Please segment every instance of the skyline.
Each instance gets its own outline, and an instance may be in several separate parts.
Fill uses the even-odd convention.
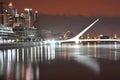
[[[4,2],[4,7],[6,8],[9,2],[12,2],[16,8],[20,11],[24,10],[24,8],[32,8],[33,10],[37,10],[41,13],[43,14],[58,15],[76,15],[91,16],[112,16],[117,17],[119,16],[120,18],[120,8],[119,10],[120,4],[119,6],[120,0],[35,0],[37,1],[32,0],[28,1],[30,0],[1,0],[1,2]]]
[[[55,0],[42,0],[30,1],[27,4],[28,0],[22,1],[24,0],[2,0],[4,3],[4,8],[7,9],[7,6],[9,2],[12,2],[14,7],[18,9],[18,12],[23,12],[24,10],[24,8],[32,8],[33,11],[38,10],[40,14],[40,15],[38,18],[38,28],[51,30],[51,31],[60,33],[69,30],[75,34],[79,33],[82,30],[86,27],[93,21],[97,18],[100,18],[100,21],[89,30],[88,33],[96,35],[101,34],[109,35],[114,34],[118,34],[119,36],[120,18],[120,11],[118,7],[120,6],[118,3],[120,2],[119,0],[114,0],[116,1],[110,0],[73,0],[69,0],[69,3],[68,0],[61,1]],[[22,3],[22,7],[21,5]],[[89,4],[91,5],[88,5]],[[75,11],[72,11],[73,10]]]
[[[82,31],[84,29],[89,25],[96,19],[98,18],[98,17],[94,17],[78,16],[59,16],[51,15],[53,16],[49,15],[40,15],[41,17],[40,16],[38,20],[41,22],[37,25],[41,25],[41,27],[39,28],[43,29],[52,30],[50,31],[58,33],[61,32],[65,32],[69,30],[75,34],[75,35]],[[99,17],[101,19],[94,25],[92,25],[94,26],[90,28],[85,34],[89,33],[91,35],[96,36],[100,34],[106,35],[110,36],[114,34],[120,35],[119,31],[120,23],[120,18],[118,17],[119,18],[115,17]]]

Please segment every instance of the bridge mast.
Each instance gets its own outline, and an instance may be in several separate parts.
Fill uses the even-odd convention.
[[[79,43],[79,37],[81,36],[89,29],[97,22],[99,21],[99,18],[97,19],[91,24],[81,32],[79,34],[72,38],[65,41],[75,41],[75,43]]]

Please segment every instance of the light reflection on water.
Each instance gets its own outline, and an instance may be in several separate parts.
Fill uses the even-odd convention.
[[[89,45],[91,44],[85,45],[80,45],[68,44],[65,44],[57,46],[55,45],[47,45],[31,47],[18,48],[10,49],[4,49],[0,50],[0,76],[2,76],[6,79],[3,80],[39,80],[40,78],[40,64],[46,63],[44,64],[50,64],[59,59],[69,62],[69,63],[74,60],[75,61],[78,63],[82,64],[85,66],[86,66],[91,69],[98,74],[99,74],[100,70],[99,64],[97,63],[96,59],[100,58],[101,59],[106,59],[115,61],[120,60],[120,45],[118,44],[95,44]]]

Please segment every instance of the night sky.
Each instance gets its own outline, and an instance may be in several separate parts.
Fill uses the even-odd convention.
[[[92,34],[98,35],[96,34],[103,34],[101,33],[108,35],[114,34],[114,33],[119,35],[120,19],[120,0],[0,0],[4,2],[4,6],[6,9],[6,6],[10,1],[13,2],[15,8],[22,12],[24,9],[25,8],[31,8],[34,10],[32,11],[38,10],[41,15],[39,21],[40,19],[40,27],[42,27],[42,29],[49,29],[58,32],[67,31],[68,29],[75,33],[77,33],[83,29],[88,25],[93,22],[96,18],[100,18],[100,21],[90,30],[88,31]]]
[[[120,16],[120,0],[0,0],[1,1],[5,2],[6,5],[11,1],[18,10],[23,10],[25,8],[32,8],[33,10],[37,10],[42,13],[47,14],[62,15],[78,15],[93,16],[102,16],[100,15],[104,16],[102,15],[107,16]]]

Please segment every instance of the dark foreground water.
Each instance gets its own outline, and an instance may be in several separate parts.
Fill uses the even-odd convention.
[[[9,49],[4,49],[0,50],[0,80],[120,80],[120,44],[95,44],[89,45],[91,44],[85,45],[76,45],[68,44],[65,44],[61,45],[49,45],[30,47],[19,48]]]

